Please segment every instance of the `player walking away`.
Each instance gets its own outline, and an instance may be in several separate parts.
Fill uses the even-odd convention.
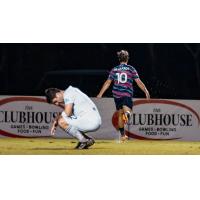
[[[95,143],[94,139],[89,137],[84,133],[88,132],[95,131],[100,128],[101,122],[101,118],[97,108],[90,98],[85,94],[75,87],[69,86],[65,91],[55,88],[50,88],[45,90],[46,99],[48,103],[54,104],[59,106],[63,106],[64,110],[54,121],[51,130],[52,137],[55,133],[56,127],[58,126],[71,136],[75,138],[79,141],[75,149],[86,149]]]
[[[119,52],[117,52],[117,54],[120,64],[112,69],[109,74],[108,78],[103,85],[102,88],[97,96],[97,98],[101,98],[106,90],[110,87],[112,81],[114,82],[112,91],[116,108],[118,112],[118,117],[119,115],[118,122],[119,130],[121,134],[121,140],[123,141],[129,138],[127,137],[124,130],[124,126],[128,121],[130,117],[133,105],[132,99],[133,95],[133,80],[136,80],[135,81],[139,87],[145,94],[147,99],[151,98],[150,97],[149,93],[144,84],[140,79],[138,74],[136,70],[133,66],[129,65],[128,66],[129,54],[126,50],[122,50]]]

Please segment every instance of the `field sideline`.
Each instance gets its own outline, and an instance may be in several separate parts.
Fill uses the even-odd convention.
[[[172,141],[148,141],[134,140],[130,140],[124,143],[118,143],[113,140],[96,140],[96,142],[90,149],[82,150],[78,150],[72,149],[77,145],[75,140],[64,139],[44,138],[31,138],[22,139],[16,138],[18,139],[12,138],[0,138],[0,154],[3,155],[200,155],[200,142],[194,142]]]

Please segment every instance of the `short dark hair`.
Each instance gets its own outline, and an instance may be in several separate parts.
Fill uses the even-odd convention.
[[[128,62],[129,58],[129,54],[128,51],[124,50],[120,50],[122,51],[117,52],[117,55],[120,62]]]
[[[52,103],[53,99],[56,97],[56,93],[60,92],[62,90],[55,88],[49,88],[45,90],[46,101],[49,103]]]

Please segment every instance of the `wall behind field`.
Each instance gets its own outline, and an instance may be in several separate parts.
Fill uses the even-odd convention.
[[[125,127],[126,133],[130,138],[144,140],[175,140],[196,141],[200,141],[200,100],[177,100],[153,99],[149,100],[141,99],[134,99],[133,113],[130,118],[129,122]],[[22,96],[0,96],[0,137],[50,137],[50,132],[53,119],[58,113],[62,112],[62,108],[58,106],[47,103],[44,97]],[[115,109],[113,98],[92,98],[98,109],[101,116],[102,122],[100,129],[94,132],[86,133],[97,139],[119,139],[118,124],[118,116]],[[70,136],[67,133],[58,128],[54,137],[59,138],[65,138]]]
[[[51,87],[58,87],[64,89],[70,84],[78,87],[92,97],[96,96],[103,82],[107,77],[108,73],[112,67],[118,64],[116,53],[118,50],[125,49],[130,52],[130,64],[136,68],[140,76],[150,91],[152,98],[159,98],[184,99],[200,99],[200,55],[200,44],[102,44],[83,44],[0,44],[0,95],[43,95],[44,88]],[[104,70],[103,74],[98,76],[98,71],[95,76],[81,73],[72,76],[64,73],[49,75],[48,72],[61,72],[72,69],[75,70]],[[143,97],[143,93],[136,87],[135,93],[135,97],[139,98]],[[104,96],[111,97],[111,89]]]

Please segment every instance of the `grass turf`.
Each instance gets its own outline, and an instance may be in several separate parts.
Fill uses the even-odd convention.
[[[76,140],[65,139],[43,138],[18,139],[12,138],[0,138],[0,154],[3,155],[191,155],[200,154],[200,142],[195,142],[173,141],[148,141],[134,140],[130,140],[124,143],[118,143],[113,140],[96,140],[96,142],[90,149],[82,150],[75,150],[74,148],[76,145]]]

